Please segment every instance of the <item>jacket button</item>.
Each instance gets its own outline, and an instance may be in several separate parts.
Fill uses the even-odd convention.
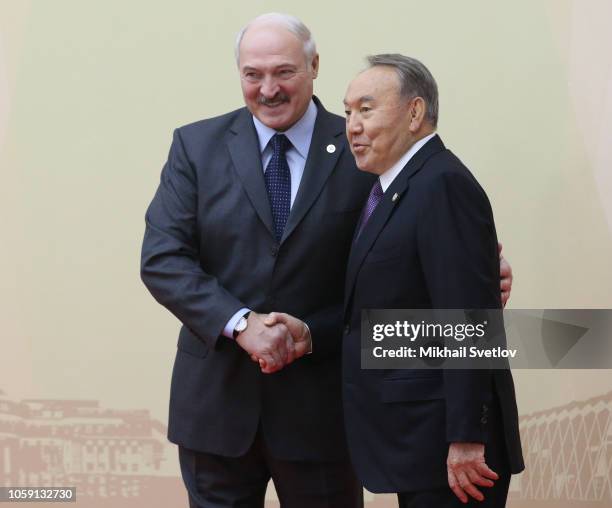
[[[278,246],[273,246],[270,250],[272,257],[276,257],[278,253]]]
[[[483,416],[480,421],[483,424],[487,424],[488,420],[486,416]]]
[[[347,335],[350,333],[350,326],[349,324],[345,324],[344,329],[344,334]]]
[[[483,404],[482,407],[482,411],[483,413],[487,413],[488,411],[488,406],[485,404]]]

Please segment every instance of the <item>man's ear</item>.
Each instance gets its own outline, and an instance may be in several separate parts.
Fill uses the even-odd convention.
[[[410,121],[409,128],[410,132],[414,133],[418,132],[421,128],[425,120],[426,106],[424,99],[421,97],[416,97],[411,101],[412,103],[409,109]]]
[[[318,74],[319,64],[319,55],[317,52],[313,57],[311,65],[312,78],[315,80]]]

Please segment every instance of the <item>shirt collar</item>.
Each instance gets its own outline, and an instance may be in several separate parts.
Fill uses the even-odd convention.
[[[305,160],[308,154],[317,114],[317,108],[313,100],[311,99],[306,111],[302,117],[288,130],[283,132],[287,137],[293,146]],[[260,151],[262,154],[270,140],[277,132],[273,129],[267,126],[254,116],[252,116],[258,137],[260,146]]]
[[[411,147],[394,165],[379,176],[379,179],[384,193],[387,189],[413,156],[431,139],[437,134],[434,132],[415,142]]]

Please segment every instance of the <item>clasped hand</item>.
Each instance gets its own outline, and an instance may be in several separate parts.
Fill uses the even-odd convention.
[[[259,363],[262,373],[274,373],[299,358],[311,350],[311,337],[308,328],[304,322],[288,314],[273,312],[267,315],[250,312],[248,319],[247,328],[237,336],[236,341],[250,356],[252,360]]]

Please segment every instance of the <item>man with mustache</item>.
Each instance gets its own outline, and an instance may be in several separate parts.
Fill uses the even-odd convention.
[[[245,108],[176,129],[157,193],[147,211],[141,270],[142,279],[154,297],[182,322],[171,386],[169,440],[178,444],[184,481],[193,507],[263,506],[266,485],[271,477],[283,507],[362,507],[361,486],[352,472],[345,443],[340,384],[341,314],[344,274],[353,231],[374,177],[357,171],[344,134],[344,119],[326,111],[313,93],[313,80],[317,77],[319,57],[309,30],[296,17],[271,13],[254,19],[240,32],[235,46]],[[293,334],[283,325],[264,320],[271,310],[292,315]],[[504,263],[507,275],[501,288],[509,295],[511,276],[509,266]]]

